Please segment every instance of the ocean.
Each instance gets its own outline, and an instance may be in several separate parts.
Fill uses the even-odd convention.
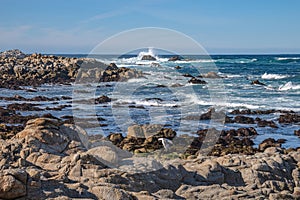
[[[73,102],[72,107],[68,107],[60,111],[50,111],[55,116],[60,117],[70,115],[101,125],[85,129],[90,134],[101,134],[106,136],[111,133],[122,132],[125,136],[128,126],[135,124],[162,124],[175,130],[179,134],[194,134],[197,130],[210,127],[212,123],[208,120],[196,120],[192,117],[205,113],[209,108],[214,107],[223,111],[230,117],[235,116],[229,113],[236,109],[267,110],[271,109],[282,110],[291,110],[300,113],[300,55],[215,55],[207,56],[183,55],[181,60],[169,61],[170,55],[151,55],[157,59],[154,61],[142,60],[141,56],[150,52],[143,52],[138,55],[113,56],[77,55],[59,55],[70,57],[93,57],[108,64],[114,62],[119,67],[133,68],[144,72],[144,78],[132,79],[127,82],[117,82],[63,85],[44,85],[38,88],[36,93],[29,93],[24,90],[18,91],[5,89],[1,89],[2,96],[12,96],[16,94],[29,98],[40,95],[50,97],[69,96],[75,99],[86,98],[92,98],[104,95],[113,98],[111,102],[96,105],[82,104]],[[279,128],[259,127],[255,124],[223,124],[219,129],[228,129],[244,127],[254,127],[259,135],[253,139],[256,145],[267,138],[282,139],[288,140],[282,146],[286,148],[299,146],[300,139],[294,135],[294,130],[300,130],[299,124],[278,124],[279,112],[263,115],[247,115],[254,118],[259,117],[266,120],[273,120]],[[211,71],[216,72],[222,79],[198,78],[205,81],[209,84],[195,84],[189,83],[189,74],[196,77]],[[35,102],[40,103],[42,108],[59,106],[48,102]],[[258,80],[265,85],[251,85],[253,80]],[[24,115],[37,114],[33,111],[20,111]],[[70,100],[61,100],[58,105],[70,104]],[[49,113],[49,111],[38,111],[38,114]],[[12,102],[1,101],[2,106]],[[102,120],[95,121],[94,116]]]

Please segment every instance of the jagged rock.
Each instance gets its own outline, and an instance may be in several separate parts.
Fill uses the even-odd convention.
[[[234,118],[234,122],[236,123],[247,124],[255,124],[255,122],[253,118],[244,116],[237,116]]]
[[[198,79],[194,77],[192,78],[188,81],[188,83],[197,84],[207,84],[207,82],[203,80]]]
[[[159,137],[163,137],[171,139],[176,136],[176,132],[158,125],[136,126],[131,136],[124,137],[119,134],[112,134],[107,137],[95,137],[91,142],[85,131],[74,125],[61,124],[57,119],[38,118],[27,122],[25,129],[14,137],[4,140],[0,140],[0,199],[69,199],[73,198],[96,199],[211,199],[219,198],[226,199],[280,199],[284,198],[297,199],[299,195],[300,173],[299,169],[300,161],[300,150],[293,150],[289,151],[279,148],[277,144],[284,141],[267,140],[265,146],[260,146],[260,152],[252,150],[256,153],[249,156],[249,141],[245,139],[256,134],[255,128],[242,128],[235,130],[229,130],[219,131],[221,137],[212,151],[216,151],[215,155],[208,155],[198,154],[192,159],[170,159],[164,160],[151,155],[147,157],[136,156],[115,146],[108,138],[118,145],[127,140],[128,144],[140,145],[147,150],[149,144],[154,145]],[[206,135],[208,130],[199,130],[197,134],[201,141]],[[149,135],[147,138],[136,138],[132,135],[138,135],[137,130],[142,131],[141,136]],[[218,152],[220,145],[224,147],[223,151]],[[212,129],[211,134],[219,132]],[[11,115],[4,110],[3,114]],[[161,148],[161,144],[156,144]]]
[[[258,80],[255,80],[251,82],[251,85],[259,85],[266,86],[266,85]]]
[[[281,147],[281,144],[284,143],[284,140],[280,140],[280,139],[276,141],[276,140],[272,138],[267,138],[269,139],[266,139],[259,144],[259,150],[262,151],[263,151],[269,147]]]
[[[270,121],[259,119],[261,118],[256,118],[255,121],[257,121],[257,125],[260,127],[264,127],[268,126],[274,128],[278,128],[278,127],[274,121]]]
[[[8,58],[13,57],[19,59],[23,59],[26,55],[18,49],[13,49],[15,50],[11,50],[5,51],[0,53],[0,57]]]
[[[98,199],[109,200],[133,200],[134,198],[129,194],[125,191],[124,190],[113,187],[105,186],[94,186],[96,187],[92,187],[91,190],[95,195]]]
[[[26,195],[27,189],[26,191],[27,174],[24,170],[18,169],[7,169],[9,170],[0,171],[0,198],[5,199],[14,199],[18,198],[23,197]]]
[[[151,124],[153,125],[133,125],[128,127],[128,132],[126,137],[125,138],[120,134],[109,134],[108,139],[113,143],[119,147],[124,150],[131,151],[138,153],[145,153],[149,151],[152,151],[160,149],[163,147],[161,142],[157,139],[162,138],[164,138],[172,140],[176,135],[176,133],[173,129],[165,128],[161,125],[155,124]]]
[[[156,58],[150,55],[144,55],[141,60],[146,60],[155,61],[156,59]]]
[[[107,65],[90,58],[71,58],[58,56],[35,54],[25,56],[25,57],[16,55],[13,53],[9,56],[0,56],[0,77],[2,81],[0,81],[0,87],[12,89],[23,89],[19,86],[31,86],[36,87],[46,83],[55,84],[68,84],[75,81],[82,83],[117,81],[125,81],[131,78],[137,78],[142,76],[142,73],[135,70],[123,67],[119,68],[113,63]]]
[[[168,61],[174,61],[181,60],[180,56],[173,56],[169,58]]]
[[[97,98],[95,98],[95,103],[98,104],[104,103],[111,102],[111,98],[108,97],[104,95],[101,96]]]
[[[288,113],[284,115],[280,115],[279,120],[278,118],[279,123],[284,123],[288,124],[293,123],[300,123],[300,115],[296,114],[292,114]]]

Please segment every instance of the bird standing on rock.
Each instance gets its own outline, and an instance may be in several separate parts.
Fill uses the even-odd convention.
[[[166,151],[168,151],[171,147],[173,144],[174,143],[170,140],[165,138],[159,138],[158,141],[161,141]]]

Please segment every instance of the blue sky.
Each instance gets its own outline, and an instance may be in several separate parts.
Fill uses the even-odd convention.
[[[88,53],[100,42],[113,35],[126,30],[144,27],[157,27],[173,29],[189,36],[197,41],[210,53],[300,53],[300,1],[296,0],[198,0],[191,1],[173,0],[153,0],[149,1],[137,0],[110,1],[94,0],[79,0],[69,1],[53,0],[49,1],[33,0],[22,1],[18,0],[0,0],[1,9],[0,16],[0,51],[14,48],[18,48],[27,53],[35,52],[52,53]]]

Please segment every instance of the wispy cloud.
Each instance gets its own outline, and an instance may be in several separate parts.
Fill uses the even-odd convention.
[[[130,12],[130,11],[126,9],[121,9],[123,10],[115,10],[104,13],[99,14],[89,18],[81,21],[81,23],[87,23],[92,22],[97,20],[101,20],[111,18],[125,14],[129,12]]]

